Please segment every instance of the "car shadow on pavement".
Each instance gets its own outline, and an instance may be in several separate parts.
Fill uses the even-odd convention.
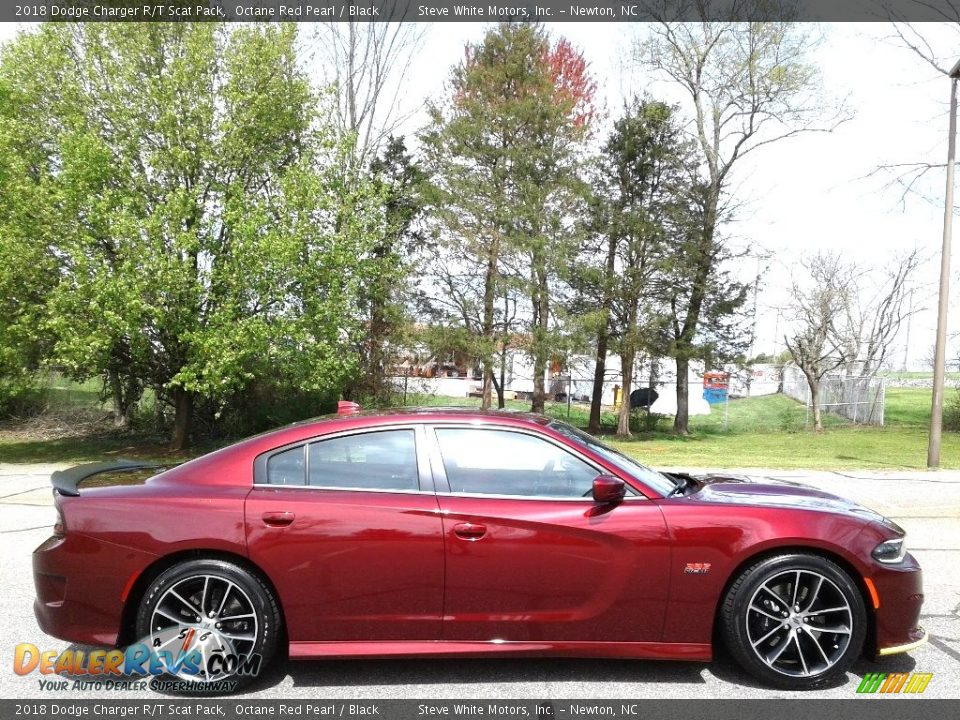
[[[365,688],[378,687],[491,684],[502,688],[520,684],[607,683],[646,683],[703,686],[709,675],[722,682],[745,688],[769,689],[742,670],[725,651],[721,650],[711,663],[672,661],[569,658],[435,658],[304,660],[291,661],[285,657],[278,657],[249,685],[239,690],[235,696],[255,696],[262,692],[268,692],[289,678],[294,688],[355,688],[362,693]],[[821,689],[849,686],[854,691],[865,674],[876,672],[912,672],[917,662],[909,655],[897,655],[879,662],[860,659],[842,679]],[[149,676],[125,676],[116,680],[149,680],[151,690],[166,697],[185,697],[190,695],[158,689]],[[68,649],[85,653],[98,648],[72,643]]]
[[[834,682],[818,687],[817,690],[822,690],[848,686],[854,691],[864,676],[869,673],[880,672],[911,672],[916,664],[913,659],[905,655],[897,655],[878,663],[861,658],[857,660],[846,674]],[[769,689],[769,687],[747,674],[731,659],[723,654],[709,666],[712,673],[717,679],[743,687],[759,689]]]
[[[671,683],[698,686],[706,682],[704,674],[717,666],[717,662],[712,663],[634,660],[566,658],[435,658],[304,660],[292,661],[285,657],[278,657],[252,682],[232,696],[254,696],[269,692],[289,678],[295,688],[356,688],[361,694],[367,687],[400,686],[493,684],[503,688],[518,684],[565,683]],[[123,675],[113,680],[132,682],[146,681],[152,693],[173,698],[190,697],[192,693],[182,693],[160,687],[157,678],[146,675]],[[70,644],[67,649],[85,653],[102,648],[80,644]]]
[[[671,661],[565,658],[398,659],[384,660],[356,659],[291,661],[287,659],[277,660],[244,693],[252,693],[276,686],[289,677],[295,688],[329,687],[361,689],[372,686],[398,686],[494,684],[501,687],[517,684],[568,683],[661,683],[696,686],[705,685],[708,675],[735,686],[766,690],[770,689],[747,673],[721,648],[711,663]],[[839,680],[820,689],[849,686],[854,692],[864,675],[874,672],[911,672],[917,663],[908,655],[897,655],[879,662],[861,659]]]
[[[678,683],[700,685],[704,683],[703,672],[711,666],[701,663],[654,661],[550,658],[480,659],[444,658],[418,659],[377,660],[361,659],[318,661],[283,661],[275,663],[247,691],[255,691],[281,683],[288,676],[295,687],[345,687],[447,685],[494,684],[501,687],[517,684],[539,683],[590,682],[619,683],[630,682]]]

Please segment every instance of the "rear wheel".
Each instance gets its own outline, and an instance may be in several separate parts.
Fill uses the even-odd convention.
[[[721,610],[723,636],[731,653],[742,667],[765,683],[787,689],[808,689],[828,684],[842,677],[860,654],[866,634],[867,619],[864,601],[856,585],[846,572],[836,564],[818,555],[790,554],[767,558],[746,569],[731,586]]]
[[[275,654],[280,626],[280,613],[275,599],[267,586],[257,577],[243,568],[225,561],[208,559],[187,561],[176,565],[161,573],[148,588],[139,606],[136,624],[137,635],[155,654],[168,675],[183,682],[183,691],[212,692],[234,689],[253,680]]]

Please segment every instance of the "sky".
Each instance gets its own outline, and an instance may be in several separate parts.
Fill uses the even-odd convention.
[[[831,133],[809,134],[767,146],[737,164],[731,187],[741,208],[725,230],[735,245],[770,257],[760,263],[762,277],[758,295],[756,352],[780,352],[789,322],[782,311],[789,299],[789,288],[803,254],[832,249],[862,267],[884,268],[899,254],[917,248],[927,260],[918,273],[908,348],[903,328],[892,356],[894,368],[927,369],[936,330],[936,295],[943,224],[944,172],[936,169],[920,187],[927,197],[903,196],[902,187],[889,185],[889,176],[873,172],[883,164],[910,162],[942,163],[946,157],[949,81],[911,52],[891,40],[892,28],[884,23],[841,23],[816,26],[824,39],[810,60],[820,68],[825,94],[846,104],[853,117]],[[650,77],[632,61],[632,46],[644,31],[643,24],[589,23],[559,23],[546,25],[554,36],[565,36],[583,51],[598,82],[599,105],[615,113],[631,92],[644,92],[675,103],[683,98],[673,88]],[[481,38],[487,26],[479,23],[439,23],[427,26],[421,50],[415,56],[400,96],[411,116],[402,129],[412,135],[425,120],[421,110],[427,100],[441,98],[451,66],[463,57],[464,44]],[[929,23],[921,31],[948,56],[955,35],[948,27]],[[949,332],[960,331],[960,278],[953,272]],[[741,263],[742,279],[753,281],[759,261],[749,258]],[[18,24],[0,23],[0,43],[16,35]],[[960,339],[949,344],[948,358],[960,356]]]

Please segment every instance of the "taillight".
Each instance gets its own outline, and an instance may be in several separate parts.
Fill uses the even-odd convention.
[[[66,532],[66,526],[62,511],[59,505],[55,505],[56,515],[56,521],[53,527],[53,534],[57,536],[65,536]]]

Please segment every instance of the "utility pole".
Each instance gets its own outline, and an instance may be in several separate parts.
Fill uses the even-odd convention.
[[[945,365],[945,355],[952,233],[952,222],[954,210],[954,180],[956,141],[957,109],[957,84],[960,77],[960,60],[950,70],[949,76],[951,83],[949,118],[949,129],[944,216],[939,292],[937,331],[934,365],[934,376],[927,464],[928,468],[937,468],[940,464]]]

